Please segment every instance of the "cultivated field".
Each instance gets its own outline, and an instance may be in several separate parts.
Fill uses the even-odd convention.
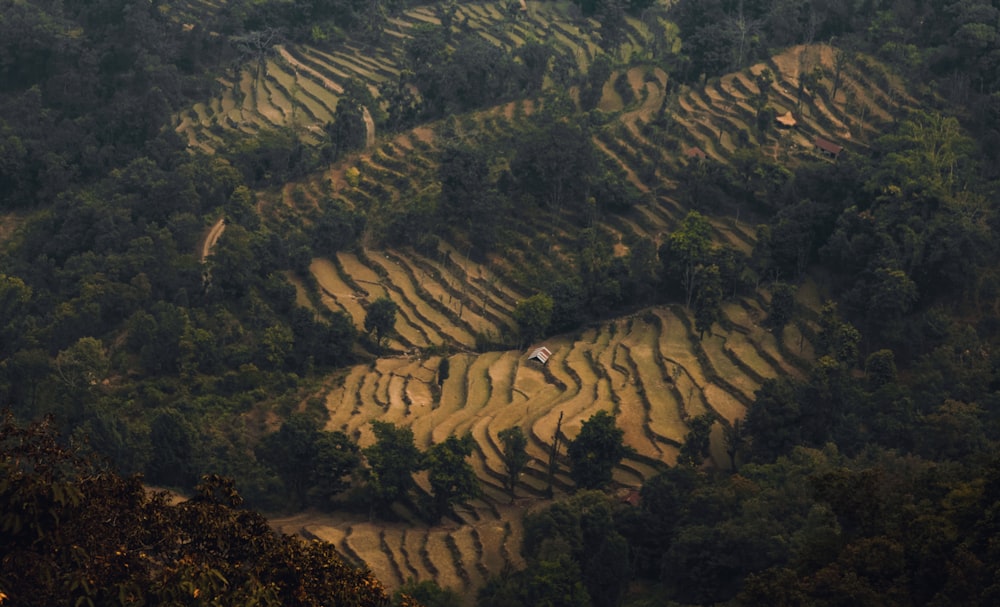
[[[519,563],[520,518],[525,510],[546,502],[548,451],[561,413],[563,436],[572,440],[583,421],[600,409],[614,412],[635,455],[615,468],[614,480],[624,486],[638,486],[676,458],[691,417],[711,412],[718,420],[712,432],[714,465],[727,466],[721,447],[722,426],[742,417],[763,380],[785,374],[801,376],[811,358],[821,297],[807,284],[798,293],[807,318],[776,336],[763,328],[767,293],[725,304],[721,321],[699,341],[690,312],[677,306],[650,309],[543,342],[555,353],[546,367],[527,361],[523,351],[475,353],[477,335],[508,336],[515,330],[512,307],[531,292],[511,272],[518,263],[546,263],[526,238],[515,256],[498,256],[477,264],[461,249],[443,242],[435,253],[373,247],[314,261],[312,270],[322,288],[322,301],[333,310],[346,310],[360,327],[366,305],[376,297],[386,294],[400,306],[394,348],[408,355],[349,370],[325,397],[330,414],[329,429],[343,429],[364,444],[371,442],[370,420],[384,419],[412,427],[421,449],[452,434],[471,433],[478,444],[472,460],[485,494],[442,525],[429,527],[403,508],[398,513],[406,523],[372,525],[361,520],[310,518],[280,522],[285,531],[299,530],[335,541],[345,553],[364,561],[388,584],[431,577],[470,597],[486,576],[500,572],[507,561]],[[636,101],[619,109],[617,119],[595,134],[596,146],[621,167],[643,198],[629,213],[606,217],[602,225],[624,244],[639,235],[661,242],[687,211],[671,196],[673,174],[690,159],[677,150],[696,145],[723,162],[734,151],[735,129],[749,128],[753,77],[744,73],[729,75],[698,90],[684,88],[668,96],[668,74],[656,68],[637,66],[625,71]],[[349,206],[371,210],[404,203],[419,184],[435,177],[440,128],[433,125],[380,141],[364,153],[296,185],[305,196],[293,202],[287,189],[266,204],[297,207],[331,194]],[[775,88],[794,91],[774,94],[770,104],[798,111],[800,129],[750,139],[785,160],[812,157],[811,138],[819,134],[848,146],[861,143],[879,129],[880,112],[861,109],[858,90],[881,100],[880,88],[848,66],[843,69],[836,99],[825,98],[822,89],[795,99],[796,76],[788,68],[814,56],[828,70],[832,50],[827,47],[798,47],[749,72],[769,67],[776,75]],[[531,459],[511,503],[502,488],[502,463],[497,433],[516,424],[527,432]],[[516,101],[459,119],[457,128],[468,131],[513,129],[520,118],[540,109],[537,101]],[[711,218],[716,239],[749,254],[754,243],[754,226],[731,218]],[[551,484],[557,495],[572,490],[567,460],[561,455]],[[673,144],[651,125],[665,106],[676,118]],[[440,345],[450,352],[450,377],[438,388],[437,371],[442,356],[421,354]],[[556,248],[571,228],[555,220],[547,226]],[[379,242],[377,211],[370,216],[368,243]],[[353,185],[344,177],[348,169],[358,170]],[[526,218],[523,234],[539,232]]]
[[[403,507],[396,510],[405,523],[376,524],[347,517],[297,517],[276,522],[282,530],[303,532],[334,541],[346,554],[364,561],[390,587],[412,578],[433,578],[469,597],[487,575],[499,573],[507,560],[518,563],[519,521],[524,511],[546,500],[548,452],[561,414],[564,439],[573,439],[584,421],[600,409],[615,413],[627,443],[637,451],[614,470],[615,482],[636,488],[664,466],[674,464],[690,418],[710,411],[724,425],[742,417],[759,382],[780,372],[802,373],[797,363],[781,355],[781,350],[798,351],[799,344],[783,341],[799,334],[786,332],[780,343],[759,327],[759,303],[751,299],[732,304],[725,323],[700,342],[693,330],[691,314],[679,306],[659,307],[583,329],[577,336],[557,336],[542,342],[554,352],[547,365],[527,360],[527,351],[466,352],[449,355],[449,377],[438,387],[438,368],[443,357],[414,355],[385,358],[344,371],[334,387],[323,394],[330,414],[327,429],[344,431],[366,446],[373,441],[370,422],[376,418],[412,428],[421,450],[452,435],[471,433],[477,444],[471,461],[485,494],[439,526],[428,526]],[[531,460],[511,501],[502,486],[503,468],[498,432],[519,425],[529,438]],[[552,487],[557,495],[573,490],[564,448],[558,459]]]
[[[269,51],[217,81],[216,95],[211,99],[175,116],[175,129],[186,138],[190,146],[210,151],[220,146],[225,131],[254,134],[268,128],[281,127],[293,129],[307,143],[318,144],[322,136],[321,127],[332,119],[344,85],[349,79],[357,79],[375,93],[380,83],[398,80],[403,66],[401,62],[403,45],[413,27],[424,23],[441,24],[441,12],[433,7],[415,7],[389,19],[376,49],[351,42],[333,49],[292,43],[274,45]],[[575,73],[584,73],[596,53],[600,53],[598,23],[592,20],[576,21],[570,18],[567,3],[531,2],[527,13],[510,14],[493,3],[458,3],[452,26],[453,32],[473,31],[489,42],[510,52],[530,40],[549,40],[557,54],[566,56]],[[197,21],[197,15],[216,10],[219,5],[205,0],[188,0],[171,5],[176,19],[189,24]],[[651,36],[637,19],[627,18],[624,48],[641,47]]]
[[[402,506],[398,522],[374,524],[362,517],[306,514],[274,522],[282,531],[300,532],[334,542],[345,554],[365,563],[392,588],[411,578],[434,579],[470,598],[487,577],[520,560],[521,514],[546,502],[548,452],[561,414],[564,439],[575,438],[583,421],[599,410],[613,411],[635,455],[614,469],[615,482],[633,488],[675,461],[692,417],[710,412],[718,421],[713,431],[713,453],[718,454],[722,426],[742,417],[762,381],[785,374],[802,375],[811,358],[821,296],[808,284],[798,290],[806,319],[776,335],[762,328],[767,293],[726,303],[722,320],[699,340],[690,312],[677,306],[651,308],[544,341],[554,354],[546,366],[528,361],[526,351],[479,351],[484,344],[509,343],[517,328],[511,314],[517,302],[533,294],[519,278],[518,267],[557,263],[575,228],[560,218],[510,217],[509,226],[520,242],[482,262],[471,259],[468,245],[441,242],[435,250],[380,247],[392,214],[435,187],[439,153],[447,138],[516,132],[524,118],[540,110],[542,101],[527,98],[403,133],[377,134],[366,150],[303,180],[260,195],[263,210],[311,211],[331,198],[366,215],[366,231],[357,250],[311,261],[314,282],[293,280],[300,305],[345,312],[360,329],[370,302],[387,296],[400,307],[389,357],[342,371],[324,394],[331,430],[344,430],[365,446],[373,441],[370,422],[376,418],[411,427],[422,450],[454,434],[472,433],[477,445],[472,461],[485,494],[439,526],[428,526]],[[765,62],[696,87],[672,86],[670,75],[642,51],[651,36],[643,24],[630,19],[620,56],[638,60],[617,66],[598,105],[609,118],[594,130],[594,144],[639,192],[639,202],[624,214],[602,217],[600,227],[619,238],[615,251],[623,255],[637,236],[660,243],[688,212],[675,198],[677,174],[693,159],[685,152],[696,146],[711,160],[725,162],[744,144],[787,163],[818,159],[811,142],[818,135],[852,150],[861,149],[910,98],[876,63],[861,56],[838,62],[836,49],[823,45],[793,47]],[[252,134],[275,127],[293,128],[307,144],[318,144],[349,78],[358,78],[372,88],[399,75],[401,45],[416,24],[441,22],[437,10],[418,6],[390,20],[378,52],[347,44],[332,50],[292,44],[279,45],[260,62],[218,79],[217,95],[176,115],[175,128],[193,147],[212,151],[232,132]],[[591,21],[570,19],[566,4],[530,2],[527,14],[514,19],[492,3],[458,3],[455,23],[510,51],[531,38],[548,41],[579,72],[585,72],[599,51],[599,28]],[[530,461],[511,501],[504,491],[498,432],[519,425],[529,438]],[[799,120],[795,130],[757,129],[755,76],[768,68],[775,77],[766,104]],[[754,225],[731,217],[711,217],[715,240],[749,254],[754,244]],[[564,449],[551,482],[556,495],[573,490]],[[218,5],[190,0],[178,18]],[[823,74],[811,88],[800,87],[800,77],[817,69]],[[438,386],[438,370],[444,355],[449,358],[450,376]],[[624,96],[612,84],[621,75],[632,93]],[[537,246],[535,235],[545,232],[548,249]]]

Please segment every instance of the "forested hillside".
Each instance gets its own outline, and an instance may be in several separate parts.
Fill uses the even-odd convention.
[[[0,0],[0,404],[8,413],[0,433],[0,515],[7,542],[0,571],[0,602],[48,604],[57,595],[99,604],[152,602],[400,605],[995,604],[998,578],[994,523],[1000,430],[1000,268],[996,243],[1000,136],[1000,3],[883,1],[455,2],[180,0]],[[92,533],[117,513],[130,523],[106,538]],[[243,502],[269,514],[272,529],[309,537],[309,542],[276,535]],[[174,506],[143,484],[191,496]]]

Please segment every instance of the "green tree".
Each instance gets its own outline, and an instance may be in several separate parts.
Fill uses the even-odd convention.
[[[738,460],[740,456],[746,448],[747,439],[744,428],[743,420],[736,418],[731,424],[723,426],[723,434],[724,448],[730,460],[731,469],[734,473],[738,471]]]
[[[521,473],[531,458],[526,451],[527,439],[522,430],[518,425],[499,431],[498,438],[502,446],[502,457],[505,469],[504,485],[513,500],[515,488]]]
[[[479,495],[481,491],[478,479],[471,465],[466,461],[474,450],[475,442],[470,433],[460,437],[450,436],[443,442],[432,445],[423,456],[422,465],[428,472],[428,478],[433,492],[433,514],[437,520],[452,512],[455,505],[463,503]]]
[[[138,476],[123,478],[78,450],[67,448],[50,422],[20,427],[7,415],[0,424],[0,527],[1,596],[12,604],[25,606],[142,604],[151,605],[259,605],[263,607],[310,607],[318,604],[317,597],[342,607],[384,607],[389,599],[383,587],[369,572],[347,565],[332,544],[275,533],[263,516],[242,506],[242,498],[231,481],[218,477],[203,477],[192,498],[173,505],[165,492],[151,492]]]
[[[917,287],[911,278],[901,269],[878,268],[874,271],[873,282],[869,291],[867,306],[867,311],[871,318],[881,321],[894,320],[908,313],[919,297]]]
[[[589,130],[578,122],[556,119],[530,130],[518,138],[515,155],[511,162],[511,171],[524,193],[559,213],[565,208],[579,209],[586,202],[585,194],[598,167],[598,158]]]
[[[265,329],[261,338],[260,348],[262,357],[261,364],[262,368],[273,370],[281,370],[293,352],[294,336],[291,329],[287,324],[279,323]]]
[[[2,380],[0,387],[5,387],[8,401],[17,412],[20,405],[27,411],[33,413],[37,410],[39,389],[50,376],[53,370],[51,357],[43,350],[39,348],[19,350],[0,362],[0,376]]]
[[[535,563],[527,577],[525,596],[521,604],[550,607],[591,607],[592,603],[581,578],[579,565],[568,555],[554,547],[551,554]]]
[[[227,226],[214,247],[208,261],[209,288],[216,288],[226,297],[237,298],[246,295],[254,281],[260,273],[261,261],[254,248],[254,234],[237,224]]]
[[[691,211],[686,215],[679,228],[668,236],[665,249],[661,250],[661,257],[669,278],[680,282],[684,295],[686,307],[690,308],[697,290],[703,269],[711,251],[711,225],[705,217],[696,211]]]
[[[421,607],[460,607],[464,605],[461,595],[449,588],[443,588],[433,580],[423,580],[418,582],[411,577],[393,593],[391,607],[412,607],[415,600]]]
[[[25,339],[27,330],[25,323],[29,304],[32,297],[32,291],[21,278],[0,273],[0,361],[14,352]]]
[[[865,372],[867,380],[868,388],[873,391],[895,382],[897,369],[895,363],[895,355],[891,350],[885,349],[874,352],[866,358],[865,365]]]
[[[719,267],[713,264],[704,268],[701,273],[700,283],[694,305],[695,328],[699,333],[699,337],[703,338],[705,331],[711,331],[712,326],[720,317],[723,295]]]
[[[626,286],[627,293],[624,300],[643,302],[650,300],[655,292],[660,271],[660,265],[655,244],[651,238],[641,238],[630,247],[628,258],[628,280]]]
[[[709,455],[709,449],[711,428],[715,421],[714,414],[707,413],[691,419],[688,424],[689,430],[685,436],[678,457],[678,463],[685,465],[696,467],[700,466]]]
[[[785,326],[789,323],[794,314],[795,306],[795,287],[783,282],[778,282],[771,286],[771,299],[768,310],[767,324],[775,334],[780,335]]]
[[[519,330],[523,341],[529,343],[543,337],[551,322],[554,308],[554,302],[552,297],[545,293],[538,293],[517,303],[513,312],[514,317],[518,324]]]
[[[617,427],[615,415],[603,410],[597,412],[582,424],[581,429],[576,438],[569,442],[567,452],[571,462],[570,475],[580,489],[594,489],[603,487],[611,481],[613,468],[632,451],[623,443],[624,431]]]
[[[310,472],[315,454],[314,444],[319,433],[316,422],[307,415],[293,414],[281,425],[277,432],[268,435],[262,440],[258,449],[258,457],[276,470],[286,489],[294,500],[293,507],[305,507],[307,494],[310,484]]]
[[[821,311],[821,316],[820,320],[821,330],[818,341],[818,353],[828,355],[840,363],[853,368],[857,363],[859,354],[859,344],[861,340],[861,335],[851,323],[840,320],[835,302],[827,302]]]
[[[256,230],[260,224],[260,217],[256,209],[257,202],[253,191],[243,184],[235,188],[229,198],[224,208],[225,214],[225,220],[228,225],[237,224],[251,231]]]
[[[310,487],[308,491],[309,501],[320,507],[329,506],[335,497],[350,487],[350,477],[360,464],[360,450],[356,443],[340,430],[331,432],[320,432],[314,442],[315,457],[310,463]]]
[[[168,409],[158,414],[150,424],[150,442],[152,451],[146,470],[149,480],[153,483],[185,489],[191,488],[197,477],[195,465],[195,448],[194,429],[177,409]]]
[[[375,342],[380,348],[384,346],[389,337],[395,334],[396,315],[398,308],[397,304],[386,296],[382,296],[372,302],[367,311],[364,321],[364,330],[370,334],[374,333]]]
[[[344,94],[338,99],[332,122],[327,124],[324,129],[327,135],[326,148],[323,155],[330,160],[338,159],[348,152],[364,148],[368,138],[368,126],[366,119],[367,108],[373,106],[370,93],[364,85],[352,79],[345,88]]]
[[[385,510],[395,502],[405,498],[414,484],[413,474],[421,468],[421,455],[414,443],[413,431],[409,428],[399,427],[392,423],[376,420],[371,423],[376,443],[361,450],[367,464],[366,476],[371,496],[373,508]]]
[[[629,552],[627,542],[619,531],[620,523],[618,515],[623,512],[618,506],[614,498],[602,492],[581,490],[570,497],[553,503],[548,509],[525,516],[525,539],[523,551],[529,563],[562,562],[562,555],[568,555],[572,563],[579,571],[579,577],[594,607],[614,607],[619,605],[629,582]],[[529,571],[534,575],[535,567]]]
[[[772,461],[778,457],[787,453],[794,447],[802,443],[802,414],[797,397],[796,385],[791,380],[786,378],[768,379],[755,394],[754,401],[748,411],[746,419],[745,428],[751,439],[750,443],[752,456],[757,461]]]
[[[972,154],[975,144],[963,131],[957,119],[934,112],[916,111],[898,123],[896,129],[878,140],[877,145],[886,154],[885,161],[880,164],[876,179],[883,188],[894,184],[904,191],[924,190],[937,195],[950,195],[955,193],[960,184],[966,183],[965,174],[971,167]]]
[[[510,205],[509,198],[498,193],[491,178],[490,153],[484,146],[473,146],[466,144],[453,144],[443,150],[438,172],[441,184],[441,204],[438,209],[442,219],[455,225],[467,223],[470,231],[469,238],[478,248],[489,249],[497,242],[498,234]]]
[[[86,391],[92,389],[109,375],[111,368],[111,363],[103,344],[99,339],[92,337],[82,337],[71,346],[59,352],[55,360],[55,366],[58,379],[68,388],[74,391]]]

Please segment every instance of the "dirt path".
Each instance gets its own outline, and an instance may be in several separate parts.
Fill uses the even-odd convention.
[[[224,231],[225,227],[224,217],[220,217],[212,227],[208,233],[201,248],[201,260],[203,264],[209,255],[210,251]]]
[[[371,148],[375,142],[375,124],[367,106],[362,106],[363,113],[363,117],[366,127],[366,149]]]

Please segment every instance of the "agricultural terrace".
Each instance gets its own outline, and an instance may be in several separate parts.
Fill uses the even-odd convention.
[[[527,362],[524,351],[476,353],[480,343],[502,343],[515,334],[514,306],[532,292],[517,268],[558,264],[576,228],[559,217],[515,216],[509,218],[512,246],[482,262],[470,259],[468,243],[439,241],[434,248],[386,247],[395,215],[426,196],[437,196],[439,155],[449,139],[518,132],[525,118],[542,109],[542,99],[521,99],[401,133],[376,134],[374,144],[306,178],[260,195],[263,210],[308,214],[333,203],[364,214],[367,222],[358,248],[313,259],[309,269],[315,281],[295,283],[298,299],[346,313],[360,329],[368,306],[378,297],[389,297],[400,310],[389,349],[405,354],[343,371],[325,394],[330,430],[343,430],[364,445],[372,442],[370,421],[380,419],[411,427],[421,449],[454,434],[471,433],[477,443],[472,462],[485,492],[443,525],[427,526],[403,505],[396,508],[402,522],[375,525],[344,515],[294,517],[274,522],[280,529],[330,540],[392,587],[412,579],[433,579],[468,596],[508,561],[520,566],[521,516],[525,503],[573,489],[564,450],[550,479],[547,468],[549,448],[561,417],[563,438],[573,439],[584,420],[599,410],[613,411],[635,455],[614,469],[616,483],[636,487],[676,459],[692,417],[710,413],[717,420],[712,433],[715,465],[729,464],[720,454],[721,428],[742,417],[762,381],[784,374],[800,375],[812,354],[820,298],[806,286],[797,295],[807,317],[776,335],[761,328],[767,293],[727,303],[712,330],[699,340],[690,311],[677,306],[652,308],[544,341],[554,354],[546,366]],[[725,162],[742,147],[755,148],[782,164],[818,157],[811,143],[817,135],[847,147],[865,146],[891,114],[912,101],[874,61],[823,45],[793,47],[768,61],[695,87],[675,85],[665,70],[640,57],[650,34],[643,24],[630,20],[626,43],[640,62],[615,66],[596,104],[607,119],[593,130],[595,148],[640,193],[631,209],[601,218],[599,227],[617,239],[615,254],[626,254],[630,243],[644,237],[660,245],[688,211],[676,197],[678,175],[696,161],[684,151],[698,147],[709,161]],[[319,145],[347,80],[360,79],[372,90],[399,74],[401,45],[415,25],[441,22],[435,10],[416,7],[389,21],[382,50],[372,53],[347,45],[332,50],[289,44],[277,46],[263,61],[219,79],[218,95],[177,115],[175,127],[193,147],[214,150],[228,130],[251,134],[275,127],[292,128],[305,143]],[[584,75],[600,50],[594,23],[570,20],[558,5],[529,3],[528,15],[514,20],[490,4],[458,4],[456,22],[509,51],[531,39],[545,40],[571,61],[573,71]],[[499,431],[519,425],[528,437],[530,461],[511,500],[504,490]],[[749,255],[755,239],[754,226],[736,218],[710,217],[715,239]],[[759,121],[761,107],[796,116],[797,126],[787,131]],[[438,386],[440,352],[448,352],[450,375]],[[539,249],[536,235],[544,233],[549,249]],[[430,490],[425,478],[417,478],[422,491]],[[757,87],[771,74],[766,92]]]
[[[528,362],[520,350],[475,354],[476,335],[511,336],[513,307],[531,291],[518,280],[517,266],[547,263],[546,255],[530,246],[543,227],[554,252],[567,245],[572,228],[557,218],[513,217],[514,235],[524,243],[481,263],[471,260],[464,246],[441,241],[432,252],[401,248],[378,249],[383,227],[379,214],[402,205],[436,176],[443,127],[440,123],[401,133],[265,199],[274,208],[308,210],[330,198],[368,213],[368,231],[360,251],[314,260],[311,270],[320,285],[323,305],[347,312],[360,328],[366,307],[375,298],[388,295],[400,308],[392,348],[412,354],[349,369],[324,397],[330,414],[328,429],[344,430],[364,444],[371,442],[370,420],[383,419],[411,427],[421,449],[454,434],[471,433],[478,445],[471,461],[484,487],[484,496],[459,512],[460,520],[429,528],[400,505],[397,512],[406,523],[374,526],[347,518],[290,520],[280,526],[333,540],[346,552],[365,562],[386,582],[433,578],[470,596],[483,577],[500,571],[506,559],[517,560],[523,504],[544,498],[549,487],[548,452],[561,413],[564,438],[573,439],[583,421],[600,409],[613,411],[635,455],[614,470],[615,482],[634,487],[675,461],[692,417],[708,413],[715,417],[712,451],[715,465],[728,466],[721,447],[723,426],[741,418],[763,381],[784,374],[801,375],[812,356],[821,297],[808,282],[796,294],[804,315],[777,335],[761,327],[768,293],[725,303],[719,322],[699,340],[690,312],[678,306],[653,308],[544,341],[554,354],[546,366]],[[628,104],[618,91],[606,86],[600,103],[616,117],[595,132],[595,146],[622,170],[643,197],[631,210],[601,219],[601,228],[618,236],[620,255],[637,236],[661,242],[687,212],[673,196],[673,176],[692,160],[679,151],[690,145],[702,148],[711,158],[728,159],[738,130],[746,130],[751,142],[785,162],[814,157],[810,139],[818,133],[848,145],[863,145],[886,116],[873,105],[908,102],[876,65],[859,56],[845,63],[830,46],[797,47],[746,71],[668,94],[668,74],[656,67],[636,66],[620,69],[611,77],[626,82],[633,93]],[[448,127],[452,134],[516,130],[518,121],[540,109],[540,101],[522,99],[459,118]],[[498,432],[515,424],[525,429],[531,459],[517,487],[513,505],[504,491]],[[768,102],[777,112],[792,111],[800,123],[795,131],[754,130],[755,75],[766,69],[775,76]],[[749,254],[754,244],[753,226],[734,218],[710,217],[716,240]],[[436,373],[442,357],[420,354],[437,345],[451,349],[449,378],[438,387]],[[557,494],[573,489],[565,456],[559,458],[551,486]],[[817,67],[827,76],[799,92],[798,76]],[[830,77],[839,69],[836,95]]]
[[[307,144],[318,145],[323,137],[322,126],[331,121],[346,83],[353,78],[361,82],[375,94],[382,83],[399,81],[403,48],[411,29],[422,24],[441,24],[441,8],[415,7],[387,20],[377,50],[352,41],[332,48],[290,43],[273,45],[266,53],[234,69],[232,73],[218,78],[215,94],[209,99],[177,114],[173,126],[192,147],[210,151],[222,145],[226,131],[252,135],[265,129],[290,128]],[[456,4],[451,28],[453,32],[473,31],[490,43],[510,52],[531,40],[547,41],[574,73],[585,73],[595,54],[600,53],[600,25],[594,20],[575,21],[569,17],[569,3],[531,2],[527,13],[509,14],[493,3]],[[637,19],[627,17],[622,51],[644,48],[652,36],[647,27]],[[173,6],[174,13],[181,22],[192,22],[201,11],[215,11],[216,4],[192,1]]]
[[[372,524],[343,515],[295,517],[276,523],[284,531],[300,531],[335,542],[345,553],[366,563],[386,584],[399,585],[409,577],[435,580],[468,595],[488,576],[500,572],[506,559],[516,559],[521,538],[517,522],[525,504],[545,498],[548,487],[547,457],[561,414],[563,439],[575,438],[583,421],[599,410],[613,411],[635,456],[622,462],[614,471],[614,480],[624,486],[639,486],[663,466],[674,464],[691,418],[710,412],[721,426],[743,416],[755,390],[763,380],[784,373],[802,373],[800,353],[799,333],[787,331],[778,339],[759,326],[764,314],[757,300],[745,299],[727,305],[724,320],[702,341],[694,331],[692,316],[680,306],[658,307],[586,328],[577,335],[550,338],[543,343],[554,353],[546,365],[527,360],[526,351],[449,354],[449,376],[438,386],[441,356],[413,356],[378,359],[373,365],[360,365],[343,371],[334,387],[323,394],[330,416],[327,429],[345,431],[363,446],[373,443],[370,421],[378,419],[412,428],[418,448],[425,449],[451,435],[471,433],[477,443],[471,462],[483,486],[483,495],[440,526],[427,526],[403,506],[395,507],[404,523]],[[511,500],[503,488],[504,469],[498,432],[519,425],[528,437],[530,461]],[[557,494],[573,490],[564,449],[560,452],[552,486]],[[418,478],[420,490],[430,492],[425,480]]]

